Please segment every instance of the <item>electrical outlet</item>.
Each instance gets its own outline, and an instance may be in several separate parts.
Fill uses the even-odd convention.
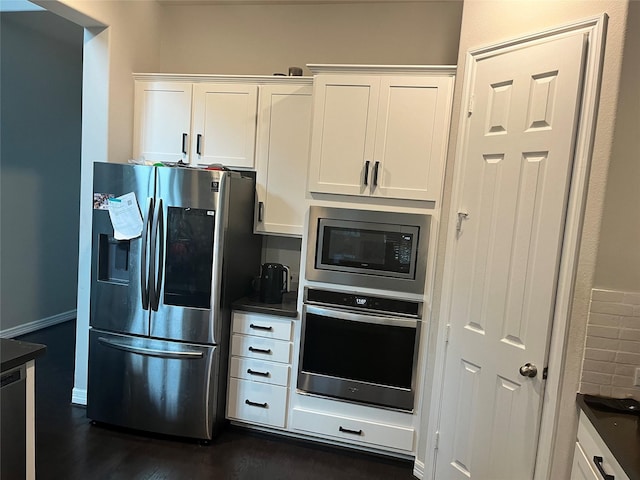
[[[636,386],[640,386],[640,367],[636,368],[635,370],[634,385]]]

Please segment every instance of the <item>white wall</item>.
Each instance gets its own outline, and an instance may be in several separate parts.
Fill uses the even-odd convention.
[[[90,281],[92,190],[92,164],[96,161],[125,162],[131,157],[133,122],[133,82],[131,74],[136,71],[153,71],[159,69],[159,4],[152,0],[127,1],[49,0],[34,0],[34,2],[59,15],[85,27],[84,43],[83,98],[80,211],[80,220],[75,377],[72,401],[82,403],[86,400]]]
[[[174,73],[272,74],[278,72],[286,73],[289,66],[304,66],[311,63],[404,64],[456,64],[462,5],[462,1],[433,1],[417,3],[392,1],[387,3],[294,5],[288,4],[259,5],[167,5],[162,10],[162,38],[161,67],[163,72]],[[311,74],[305,67],[304,75]]]
[[[60,319],[74,318],[77,286],[81,130],[82,28],[52,14],[44,12],[1,13],[0,44],[2,98],[0,120],[2,154],[0,199],[0,264],[1,303],[0,310],[0,326],[3,336],[13,336]]]
[[[594,283],[595,267],[607,175],[612,152],[613,134],[617,127],[616,112],[627,8],[627,2],[615,0],[467,0],[464,5],[459,48],[457,79],[464,78],[464,63],[467,50],[503,41],[585,18],[607,13],[610,17],[606,42],[601,95],[586,209],[576,283],[565,356],[565,369],[561,394],[560,422],[557,430],[555,455],[552,461],[552,472],[550,478],[569,478],[570,462],[573,456],[577,418],[575,398],[578,387],[585,333],[590,291]],[[462,85],[458,81],[454,97],[453,121],[448,153],[441,231],[447,232],[447,220],[451,206],[449,200],[451,192],[456,151],[455,146],[459,125]],[[442,235],[439,244],[436,277],[442,277],[444,255],[445,235]],[[427,440],[421,435],[418,454],[423,456],[422,445]],[[436,294],[435,311],[439,311],[439,290]],[[627,144],[623,149],[633,147]]]
[[[638,83],[640,76],[640,55],[638,51],[640,44],[640,2],[634,0],[629,3],[629,8],[622,68],[619,87],[619,96],[607,184],[594,282],[596,288],[626,291],[640,291],[640,215],[637,211],[640,206],[640,89]]]

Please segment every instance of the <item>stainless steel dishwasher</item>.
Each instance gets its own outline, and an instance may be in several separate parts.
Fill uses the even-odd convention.
[[[13,479],[26,478],[26,366],[22,365],[2,373],[0,377],[0,437],[2,441],[0,445],[0,466],[0,478]]]

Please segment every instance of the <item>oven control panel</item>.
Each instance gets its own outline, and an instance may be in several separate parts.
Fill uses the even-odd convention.
[[[353,310],[359,310],[380,313],[406,316],[414,318],[421,318],[422,306],[422,302],[383,297],[353,293],[340,292],[306,287],[304,299],[305,303],[346,308]]]

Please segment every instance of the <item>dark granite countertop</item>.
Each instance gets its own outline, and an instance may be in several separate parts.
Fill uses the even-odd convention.
[[[10,339],[1,338],[0,343],[1,371],[3,372],[19,366],[28,362],[45,353],[46,347],[45,345],[26,342]]]
[[[232,305],[232,309],[243,311],[281,316],[295,318],[298,316],[297,305],[297,290],[283,294],[283,303],[273,304],[269,304],[260,302],[257,294],[242,298],[236,301]]]
[[[630,480],[640,480],[640,415],[632,413],[630,414],[620,413],[602,408],[586,403],[583,394],[577,394],[577,403],[592,423],[604,442],[625,472]]]

